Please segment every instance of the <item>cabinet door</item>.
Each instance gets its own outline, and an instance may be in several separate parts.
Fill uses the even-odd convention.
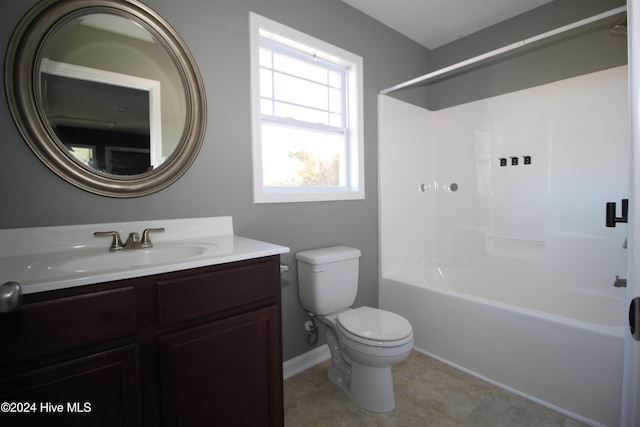
[[[93,426],[139,426],[139,395],[136,345],[122,348],[0,379],[0,401],[3,406],[0,415],[0,425],[7,426],[51,427],[56,426]]]
[[[161,383],[162,393],[163,419],[166,426],[231,426],[283,426],[282,387],[282,371],[279,308],[275,305],[169,335],[160,338]]]

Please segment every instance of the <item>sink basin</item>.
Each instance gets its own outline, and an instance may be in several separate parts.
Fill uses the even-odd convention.
[[[125,269],[149,265],[163,264],[181,261],[201,255],[215,248],[214,244],[202,244],[193,245],[185,244],[141,249],[125,250],[118,252],[107,252],[83,254],[76,254],[50,260],[46,262],[48,270],[71,273]]]

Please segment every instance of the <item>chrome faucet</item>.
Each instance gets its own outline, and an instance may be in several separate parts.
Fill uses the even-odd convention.
[[[616,278],[614,282],[613,286],[619,288],[623,287],[626,288],[627,286],[627,279],[625,278],[620,278],[620,276],[616,275]]]
[[[149,234],[151,232],[164,232],[165,228],[159,227],[161,228],[153,228],[145,229],[142,234],[142,240],[140,237],[139,233],[135,232],[130,233],[124,245],[118,231],[94,232],[94,236],[99,237],[107,237],[112,236],[112,242],[109,248],[110,253],[123,250],[149,248],[153,247],[153,244],[150,239]]]

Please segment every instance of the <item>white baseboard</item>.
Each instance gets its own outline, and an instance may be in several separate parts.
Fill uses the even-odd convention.
[[[283,379],[286,379],[294,375],[312,367],[330,358],[331,356],[328,346],[325,344],[284,362],[283,365]]]

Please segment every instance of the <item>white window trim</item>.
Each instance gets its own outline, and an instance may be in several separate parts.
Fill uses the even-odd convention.
[[[361,57],[264,17],[250,11],[251,94],[252,118],[253,185],[254,191],[254,203],[276,203],[351,200],[365,199],[363,113],[363,61]],[[322,188],[294,187],[264,188],[262,180],[262,157],[259,70],[260,28],[291,40],[294,40],[318,50],[318,52],[333,57],[342,58],[355,65],[354,75],[357,84],[349,84],[349,89],[358,92],[350,94],[349,99],[356,100],[357,104],[349,108],[356,111],[356,119],[350,126],[348,162],[350,160],[350,181],[346,188]]]

